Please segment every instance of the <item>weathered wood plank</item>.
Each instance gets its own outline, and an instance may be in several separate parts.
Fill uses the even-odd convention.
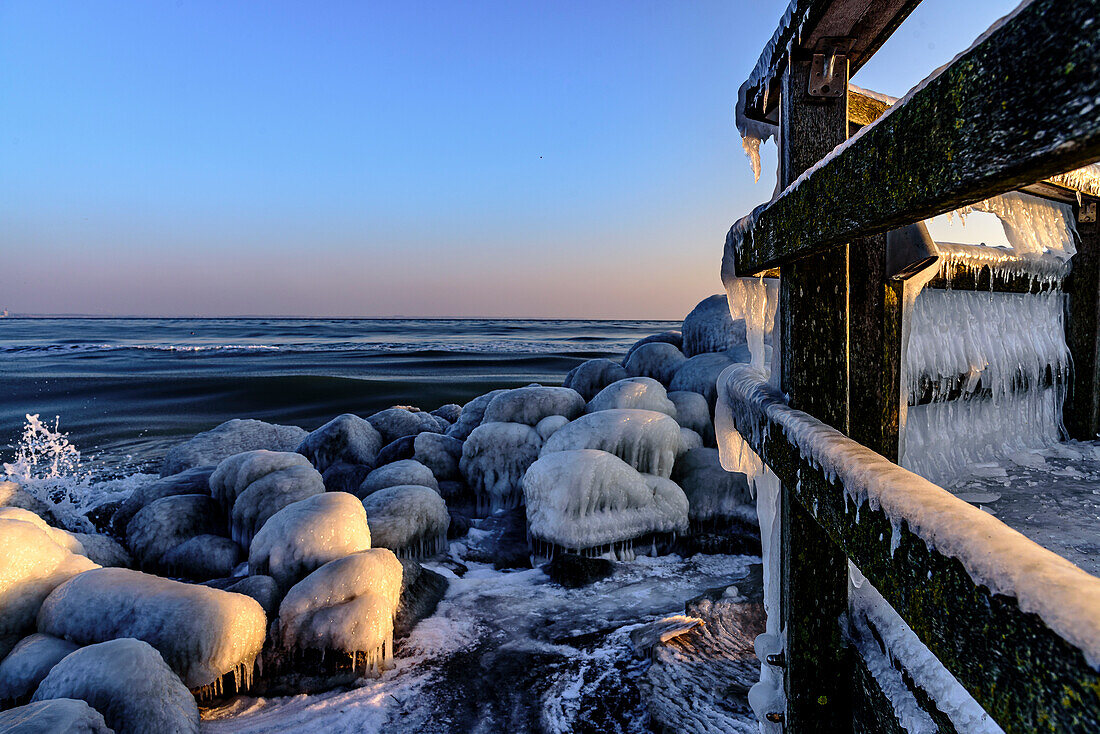
[[[1078,252],[1073,258],[1072,289],[1068,299],[1066,318],[1066,336],[1072,357],[1073,373],[1071,388],[1067,396],[1064,413],[1066,427],[1072,437],[1081,440],[1095,440],[1100,429],[1100,326],[1100,222],[1080,222],[1076,223],[1081,240],[1078,246]]]
[[[1100,53],[1096,25],[1100,12],[1100,0],[1066,3],[1059,0],[1034,0],[885,117],[863,130],[857,140],[759,213],[752,227],[734,226],[729,236],[738,274],[747,275],[827,249],[834,245],[915,222],[1084,165],[1100,158],[1100,116],[1094,109],[1100,94]]]

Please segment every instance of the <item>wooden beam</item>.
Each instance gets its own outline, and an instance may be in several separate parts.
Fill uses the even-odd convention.
[[[1100,429],[1100,314],[1100,223],[1094,220],[1090,222],[1078,221],[1077,227],[1080,238],[1077,254],[1073,258],[1072,289],[1068,299],[1066,319],[1066,336],[1072,357],[1073,375],[1070,391],[1067,396],[1064,413],[1066,427],[1072,437],[1081,440],[1095,440]],[[1085,199],[1085,205],[1097,200]]]
[[[862,130],[859,138],[797,186],[791,187],[758,214],[751,226],[734,226],[729,236],[738,274],[747,275],[825,250],[834,245],[928,218],[1084,165],[1100,158],[1100,116],[1094,108],[1100,93],[1100,43],[1096,42],[1096,18],[1100,16],[1100,0],[1034,0],[880,121]]]

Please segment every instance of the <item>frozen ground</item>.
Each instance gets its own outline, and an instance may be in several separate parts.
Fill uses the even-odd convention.
[[[685,602],[709,590],[736,584],[743,597],[760,599],[758,556],[696,555],[687,559],[669,556],[618,563],[612,577],[580,589],[566,589],[551,581],[541,570],[498,571],[474,562],[460,578],[453,573],[456,564],[430,566],[450,578],[450,589],[433,616],[421,622],[397,650],[396,667],[378,680],[363,681],[353,690],[278,698],[239,698],[204,712],[203,732],[287,732],[307,730],[331,732],[632,732],[652,731],[641,682],[651,662],[634,656],[629,632],[654,619],[684,611]],[[745,727],[755,725],[750,713],[744,714]],[[461,554],[460,543],[451,548]],[[749,666],[755,676],[756,662]]]

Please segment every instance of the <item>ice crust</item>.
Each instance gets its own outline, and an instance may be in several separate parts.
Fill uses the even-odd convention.
[[[259,604],[247,596],[161,578],[132,570],[111,568],[87,571],[58,586],[44,602],[38,615],[38,631],[82,645],[129,637],[143,640],[153,646],[189,688],[208,686],[227,674],[251,676],[253,662],[261,650],[265,637],[266,617]]]
[[[209,534],[202,534],[193,537],[173,547],[162,555],[158,564],[165,574],[170,576],[201,581],[230,576],[239,563],[242,555],[242,549],[231,539],[219,535]]]
[[[381,435],[382,445],[386,445],[399,438],[427,431],[442,433],[450,427],[448,423],[442,419],[425,412],[407,409],[403,407],[393,407],[373,414],[365,420]]]
[[[436,480],[453,480],[459,476],[459,463],[462,452],[462,441],[445,435],[434,433],[427,432],[417,435],[414,441],[414,459],[428,468]]]
[[[209,479],[215,468],[212,464],[194,468],[144,484],[135,489],[119,506],[112,516],[111,523],[113,531],[120,536],[125,535],[128,521],[144,507],[159,499],[169,496],[191,494],[210,494]]]
[[[355,495],[339,492],[329,492],[315,495],[288,505],[272,515],[252,540],[248,553],[249,574],[270,575],[284,592],[311,572],[328,562],[371,547],[371,534],[362,502]]]
[[[518,423],[535,426],[544,418],[554,415],[561,415],[571,420],[583,412],[585,401],[576,390],[564,387],[553,387],[531,386],[507,391],[495,397],[489,404],[484,414],[483,423],[497,422]]]
[[[451,427],[446,430],[446,435],[465,441],[473,430],[482,423],[485,411],[491,401],[496,397],[507,391],[504,389],[497,389],[475,398],[464,405],[458,419]]]
[[[162,558],[175,547],[197,536],[224,533],[226,519],[221,507],[212,497],[204,495],[175,495],[159,499],[142,508],[128,523],[126,531],[126,544],[141,568],[155,570],[162,569]]]
[[[677,460],[671,477],[683,490],[689,501],[689,517],[693,523],[724,517],[749,517],[755,520],[755,510],[752,506],[753,501],[745,474],[738,471],[730,472],[723,468],[717,449],[700,447],[690,450]]]
[[[653,342],[639,347],[625,362],[625,369],[630,376],[650,377],[667,386],[687,358],[675,345],[661,342]]]
[[[377,491],[394,486],[415,484],[438,490],[438,483],[432,472],[428,467],[413,459],[403,459],[380,467],[370,472],[359,487],[358,496],[364,498]]]
[[[34,693],[34,701],[62,698],[82,699],[102,714],[105,721],[117,734],[144,734],[151,731],[160,734],[199,734],[199,713],[194,698],[153,647],[143,641],[126,638],[94,644],[71,653],[55,665]]]
[[[419,485],[401,485],[379,490],[361,501],[371,530],[374,546],[392,550],[399,558],[424,558],[436,555],[446,548],[450,518],[445,500],[434,490]]]
[[[626,370],[619,364],[603,357],[586,361],[569,371],[564,379],[563,386],[577,391],[585,401],[591,400],[598,392],[608,385],[619,380],[628,377]]]
[[[373,464],[382,445],[381,435],[369,422],[353,414],[347,413],[335,418],[306,436],[296,450],[308,458],[319,472],[323,472],[334,463],[341,461],[351,464],[369,465]]]
[[[0,520],[12,520],[25,522],[34,525],[47,534],[52,542],[78,555],[85,555],[85,549],[75,534],[49,525],[45,520],[35,513],[25,509],[16,507],[0,507]]]
[[[115,734],[114,730],[108,727],[101,714],[84,701],[67,698],[56,698],[29,704],[5,711],[0,712],[0,734],[58,734],[62,731],[66,734]]]
[[[748,361],[748,355],[736,354],[732,357],[730,353],[709,353],[697,355],[688,359],[677,372],[669,386],[669,391],[691,391],[702,395],[708,404],[708,408],[714,405],[716,397],[716,384],[719,374],[734,361]],[[745,345],[740,345],[743,350]]]
[[[215,464],[232,455],[262,449],[280,452],[292,452],[308,434],[301,427],[277,425],[250,419],[232,419],[211,430],[198,434],[188,441],[172,448],[167,453],[160,472],[163,478],[195,467]]]
[[[714,428],[709,407],[706,400],[701,394],[691,391],[670,391],[666,395],[676,408],[676,420],[682,427],[690,429],[699,434],[705,445],[715,446],[715,437]]]
[[[295,452],[279,452],[264,450],[257,450],[240,453],[230,456],[220,462],[210,476],[208,481],[211,495],[222,504],[227,513],[231,511],[238,497],[254,482],[269,474],[293,467],[313,467],[308,458]]]
[[[674,419],[663,413],[648,410],[626,409],[610,409],[587,414],[568,424],[556,432],[541,449],[540,457],[553,452],[581,449],[596,449],[613,454],[632,466],[637,471],[668,478],[681,445],[680,428]]]
[[[612,383],[599,392],[587,405],[585,411],[587,413],[616,409],[637,409],[661,412],[675,419],[677,415],[675,405],[668,399],[665,387],[656,380],[646,377],[631,377]]]
[[[746,341],[745,323],[741,320],[733,319],[725,294],[716,294],[701,301],[684,320],[682,332],[683,336],[683,353],[689,358],[700,354],[722,352]]]
[[[8,703],[28,701],[48,672],[63,658],[79,647],[68,641],[47,635],[36,633],[22,639],[0,663],[0,701]]]
[[[476,495],[479,514],[517,507],[523,500],[522,479],[529,466],[537,459],[542,445],[542,439],[534,428],[526,424],[503,422],[487,422],[476,428],[465,442],[460,467],[463,476]]]
[[[230,520],[230,535],[243,548],[248,548],[254,536],[271,516],[287,505],[325,492],[322,476],[311,466],[297,465],[266,474],[248,485],[233,504]]]
[[[549,439],[556,432],[569,423],[569,420],[563,416],[555,415],[542,419],[536,426],[536,431],[544,441]]]

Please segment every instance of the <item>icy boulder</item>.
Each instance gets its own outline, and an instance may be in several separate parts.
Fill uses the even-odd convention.
[[[107,726],[102,715],[84,701],[67,698],[57,698],[32,703],[0,713],[0,734],[115,734],[114,730]]]
[[[143,485],[138,488],[118,506],[111,519],[111,529],[117,535],[124,537],[129,520],[143,508],[157,500],[169,496],[195,494],[210,494],[209,479],[215,468],[214,464],[190,469]]]
[[[334,463],[341,461],[351,464],[373,464],[382,445],[382,439],[378,431],[367,421],[353,414],[347,413],[335,418],[308,435],[297,448],[297,452],[307,457],[319,472],[323,472]]]
[[[363,505],[355,495],[339,492],[327,492],[288,505],[272,516],[256,535],[251,544],[248,557],[249,574],[270,575],[284,592],[311,572],[329,562],[371,547],[371,535]]]
[[[415,484],[438,490],[438,483],[431,471],[428,467],[412,459],[407,459],[388,464],[372,471],[361,484],[357,493],[360,498],[364,498],[377,491],[394,486]]]
[[[126,544],[140,568],[154,571],[162,569],[162,557],[173,548],[197,536],[223,534],[226,526],[226,519],[221,507],[212,497],[204,495],[175,495],[156,500],[137,513],[128,523],[126,531]]]
[[[569,423],[569,420],[563,416],[555,415],[542,419],[536,426],[536,431],[544,441],[548,439],[556,432]]]
[[[534,428],[526,424],[505,422],[484,423],[472,432],[464,444],[460,470],[468,485],[474,490],[479,515],[517,507],[523,500],[522,478],[529,466],[536,460],[542,445],[542,439]]]
[[[453,480],[459,476],[459,463],[462,454],[463,442],[457,439],[440,434],[432,433],[421,433],[414,439],[414,459],[429,468],[436,480]]]
[[[642,377],[633,377],[618,381],[605,388],[589,402],[586,408],[587,413],[616,409],[636,409],[657,411],[675,418],[677,417],[675,405],[668,399],[665,387],[652,378]]]
[[[585,401],[591,400],[604,387],[629,376],[622,366],[608,359],[601,359],[587,360],[574,368],[566,376],[562,386],[576,390]]]
[[[73,652],[57,663],[41,683],[34,695],[34,701],[67,698],[85,701],[101,714],[107,725],[118,734],[144,734],[151,731],[160,734],[197,734],[199,730],[199,710],[192,695],[153,647],[138,639],[117,639],[85,647]]]
[[[161,470],[161,477],[170,476],[194,467],[215,464],[232,455],[260,449],[275,451],[294,451],[308,433],[300,427],[271,424],[251,419],[233,419],[170,449],[164,459]]]
[[[437,555],[446,548],[450,518],[445,501],[435,490],[415,485],[404,485],[386,488],[373,493],[362,501],[374,546],[392,550],[400,559],[421,559]]]
[[[507,391],[493,399],[489,404],[484,414],[483,423],[498,422],[520,423],[532,426],[537,425],[543,418],[554,415],[561,415],[571,420],[583,412],[585,402],[578,392],[570,388],[556,387],[528,386]]]
[[[680,437],[680,445],[677,454],[677,458],[682,455],[694,449],[703,447],[703,441],[700,435],[691,429],[679,427]]]
[[[375,468],[399,461],[413,458],[415,454],[414,443],[417,435],[409,435],[396,439],[382,448],[379,452],[375,464]],[[441,435],[439,434],[427,434],[430,435]]]
[[[0,507],[0,520],[13,520],[25,522],[34,525],[47,534],[54,543],[76,554],[85,555],[83,546],[74,534],[64,530],[50,526],[44,519],[31,511],[15,507]]]
[[[123,546],[109,536],[89,533],[72,533],[73,537],[79,542],[83,549],[82,555],[87,557],[100,566],[113,567],[128,567],[132,565],[133,561],[130,555]]]
[[[210,534],[203,534],[191,538],[170,549],[162,556],[158,565],[168,575],[200,581],[227,576],[233,572],[241,558],[241,548],[229,538]]]
[[[653,378],[664,385],[668,385],[678,369],[687,359],[677,347],[671,344],[660,342],[656,342],[640,346],[625,362],[625,369],[630,376]]]
[[[52,512],[47,504],[32,494],[25,490],[14,481],[0,481],[0,506],[14,507],[28,510],[49,523],[53,523],[55,519]]]
[[[252,483],[270,474],[295,467],[313,468],[309,460],[304,456],[296,452],[277,452],[265,450],[257,450],[236,454],[221,461],[209,477],[210,494],[221,503],[227,512],[231,511],[236,500]]]
[[[485,411],[491,401],[497,396],[505,392],[505,389],[497,389],[475,398],[464,405],[457,421],[446,431],[446,435],[464,441],[476,427],[482,423]]]
[[[640,473],[616,456],[599,450],[584,449],[548,453],[531,466],[523,480],[530,542],[536,555],[545,558],[563,550],[592,556],[608,554],[619,559],[631,559],[637,547],[656,551],[657,545],[688,529],[688,502],[682,490],[668,479]]]
[[[443,433],[449,426],[446,421],[442,419],[425,412],[412,410],[402,407],[394,407],[372,414],[367,420],[381,435],[382,445],[388,444],[395,440],[404,436],[414,435],[427,431]]]
[[[540,457],[555,452],[582,449],[597,449],[615,455],[640,472],[652,474],[666,478],[670,476],[675,458],[680,448],[680,427],[672,417],[655,411],[631,409],[611,409],[587,414],[561,428],[547,441],[541,451]]]
[[[265,638],[266,617],[259,604],[247,596],[166,579],[127,569],[96,569],[78,575],[55,589],[42,605],[38,618],[39,631],[83,645],[129,637],[143,640],[156,648],[189,689],[213,685],[228,674],[248,680]]]
[[[750,492],[746,476],[739,472],[728,472],[721,466],[718,449],[712,448],[697,448],[688,452],[677,460],[672,477],[682,488],[689,501],[689,517],[693,528],[697,530],[723,529],[731,521],[755,520],[755,502]]]
[[[393,625],[402,587],[402,564],[390,549],[374,548],[333,561],[314,571],[289,590],[279,608],[279,633],[282,646],[289,652],[316,651],[322,653],[334,652],[348,656],[356,670],[377,675],[391,665],[393,649]]]
[[[622,364],[626,364],[633,355],[635,351],[645,345],[653,343],[665,343],[670,344],[678,349],[682,350],[683,342],[682,333],[679,331],[667,331],[647,336],[634,343],[627,352],[622,361]]]
[[[685,362],[677,372],[669,386],[670,391],[688,391],[695,392],[703,396],[708,405],[708,414],[713,408],[717,394],[717,378],[725,368],[734,363],[734,359],[724,353],[707,353],[692,357]]]
[[[691,391],[669,391],[666,396],[675,404],[677,420],[682,427],[690,429],[700,435],[705,445],[713,447],[716,443],[714,428],[707,400],[701,394]]]
[[[339,462],[330,466],[322,474],[323,482],[327,492],[346,492],[354,494],[358,492],[360,486],[374,467],[367,465],[355,465]]]
[[[431,415],[441,418],[449,424],[453,424],[458,420],[463,407],[453,403],[444,405],[430,412]]]
[[[701,301],[684,320],[682,329],[684,354],[690,357],[705,353],[722,352],[737,345],[746,343],[746,327],[743,319],[734,320],[731,315],[726,294],[716,294]]]
[[[68,641],[47,635],[36,633],[22,639],[0,663],[0,702],[7,704],[20,704],[30,700],[31,696],[50,670],[63,658],[79,647]]]

